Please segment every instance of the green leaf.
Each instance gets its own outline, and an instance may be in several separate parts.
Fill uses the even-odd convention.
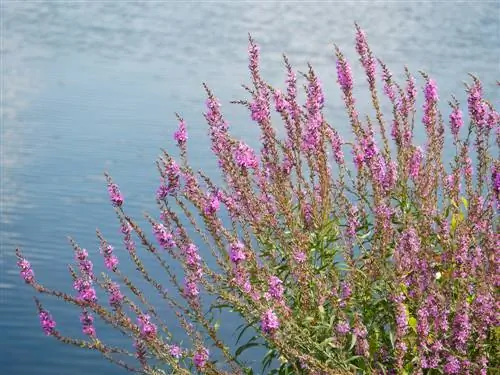
[[[416,321],[415,317],[411,316],[408,320],[408,324],[413,331],[416,332],[417,332],[417,319]]]
[[[348,359],[347,360],[346,362],[348,363],[356,361],[358,358],[362,358],[362,356],[356,355],[354,356],[353,356]]]
[[[262,361],[263,367],[263,372],[262,370],[263,374],[269,366],[270,366],[273,359],[274,358],[276,357],[276,353],[275,349],[270,349],[266,354],[263,359]]]
[[[469,205],[468,207],[468,202],[466,198],[465,197],[461,197],[461,200],[465,208],[468,209]]]
[[[235,357],[237,357],[241,355],[244,351],[252,347],[259,346],[263,345],[262,344],[257,342],[247,342],[247,343],[239,347],[238,348],[235,352]]]
[[[391,348],[395,349],[393,348],[395,348],[395,344],[393,332],[391,331],[389,331],[389,339],[391,343]]]
[[[357,336],[353,334],[351,336],[351,343],[348,350],[351,351],[354,347],[357,341]]]
[[[252,326],[253,323],[251,322],[247,324],[243,329],[238,336],[236,343],[237,345],[239,341],[244,333],[248,328]],[[239,330],[239,327],[238,328]]]

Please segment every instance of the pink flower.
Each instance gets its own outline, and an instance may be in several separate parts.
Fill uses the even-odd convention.
[[[41,310],[39,314],[40,321],[42,328],[46,335],[53,335],[56,324],[51,315],[46,311],[42,309]]]
[[[184,145],[186,142],[188,138],[185,121],[184,120],[180,120],[179,122],[178,129],[174,134],[174,138],[180,146]]]
[[[154,338],[156,335],[157,331],[157,327],[150,320],[150,316],[148,315],[140,315],[137,319],[141,334],[144,338]]]
[[[348,62],[344,59],[340,60],[340,59],[336,61],[337,72],[337,76],[338,82],[341,87],[342,91],[346,94],[353,89],[353,83],[352,72]]]
[[[236,150],[234,155],[236,163],[239,167],[244,168],[251,168],[256,169],[258,166],[258,162],[254,151],[247,145],[243,142],[240,142]]]
[[[200,370],[202,370],[206,365],[206,363],[209,357],[209,350],[203,347],[196,351],[193,357],[193,361],[196,367]]]
[[[123,196],[120,191],[118,185],[114,184],[115,183],[112,183],[108,184],[108,190],[109,196],[113,206],[115,207],[119,207],[123,205],[124,200]]]
[[[272,334],[279,328],[280,324],[279,320],[275,313],[270,309],[269,309],[262,315],[261,320],[261,327],[264,333]]]
[[[236,242],[230,245],[230,258],[233,263],[237,264],[246,259],[246,256],[244,250],[244,245],[240,242]]]
[[[182,350],[179,346],[175,345],[171,345],[169,348],[169,352],[171,356],[178,359],[179,358],[182,356]]]
[[[462,111],[457,107],[455,107],[450,115],[450,126],[452,134],[456,137],[457,137],[460,130],[460,129],[463,125]]]
[[[20,274],[26,283],[30,284],[33,283],[34,279],[34,271],[32,270],[30,262],[28,261],[24,258],[20,256],[20,253],[18,253],[19,260],[17,264],[20,269]]]

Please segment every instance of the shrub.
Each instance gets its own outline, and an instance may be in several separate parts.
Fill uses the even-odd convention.
[[[174,312],[189,341],[181,345],[146,294],[121,272],[115,251],[99,231],[100,250],[109,274],[95,275],[87,251],[72,241],[77,267],[70,267],[76,296],[49,289],[38,282],[29,263],[17,249],[22,278],[39,293],[51,295],[81,308],[81,325],[87,340],[66,337],[58,330],[55,321],[36,298],[43,331],[63,342],[100,351],[107,359],[131,371],[149,374],[177,373],[250,374],[254,371],[241,357],[242,352],[258,346],[266,348],[262,372],[281,374],[408,373],[486,374],[488,369],[498,369],[498,302],[500,237],[497,232],[500,182],[500,161],[490,153],[498,153],[500,116],[483,97],[481,83],[475,76],[467,87],[468,126],[459,101],[452,99],[449,120],[444,120],[438,108],[439,99],[436,82],[424,73],[422,120],[417,112],[417,80],[405,69],[405,83],[396,83],[387,67],[372,54],[363,31],[356,24],[356,48],[368,82],[375,118],[361,118],[356,109],[351,67],[339,48],[335,47],[337,76],[352,132],[352,140],[345,141],[323,116],[324,98],[321,83],[311,66],[302,76],[305,81],[305,104],[299,104],[296,74],[285,56],[286,88],[283,92],[268,85],[259,74],[259,47],[249,37],[249,67],[253,86],[245,87],[250,99],[236,102],[247,107],[261,131],[260,153],[231,136],[216,96],[207,88],[206,116],[212,150],[217,159],[223,183],[217,184],[202,172],[193,171],[188,162],[186,122],[178,115],[179,126],[174,136],[181,154],[179,158],[164,150],[157,163],[162,182],[156,194],[160,215],[158,220],[146,214],[156,243],[125,213],[123,194],[107,174],[109,196],[121,225],[125,247],[138,272]],[[239,338],[253,329],[254,335],[235,349],[221,339],[214,311],[235,311],[244,323],[239,330]],[[135,352],[102,343],[93,323],[96,316],[134,341]],[[165,280],[153,277],[143,265],[144,250],[155,256],[165,273]],[[443,154],[447,126],[456,155],[447,166]],[[279,138],[270,118],[274,110],[284,123],[284,140]],[[378,71],[391,114],[382,113]],[[414,133],[426,133],[424,145],[414,145]],[[108,294],[108,302],[98,302],[96,287]],[[203,251],[195,244],[193,234],[202,239]],[[163,282],[168,281],[173,291],[166,291]],[[177,280],[180,268],[185,280]]]

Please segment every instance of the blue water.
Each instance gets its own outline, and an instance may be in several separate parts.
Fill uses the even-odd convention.
[[[114,213],[108,202],[102,172],[107,170],[120,185],[127,199],[127,212],[140,219],[143,210],[156,214],[154,198],[158,177],[154,162],[160,148],[173,148],[172,133],[176,126],[174,111],[183,115],[188,122],[192,165],[214,175],[216,171],[207,143],[207,128],[202,115],[205,98],[201,83],[206,82],[221,99],[223,110],[235,133],[256,146],[259,132],[244,109],[228,103],[246,96],[239,83],[249,83],[247,68],[247,33],[251,32],[262,48],[262,74],[273,85],[282,85],[285,75],[280,55],[285,51],[296,68],[305,72],[308,60],[322,79],[326,94],[326,112],[331,123],[349,136],[339,91],[336,85],[332,43],[337,43],[354,62],[353,25],[355,19],[366,30],[372,50],[400,77],[405,63],[414,72],[425,70],[438,81],[442,101],[446,102],[454,92],[463,103],[463,84],[468,72],[475,72],[483,81],[487,96],[497,103],[499,98],[495,83],[499,77],[500,1],[449,2],[288,2],[145,2],[75,1],[68,2],[2,1],[1,6],[1,174],[0,373],[11,375],[38,374],[119,374],[124,373],[97,355],[65,345],[44,336],[40,328],[30,289],[20,280],[13,255],[15,247],[20,246],[33,265],[38,279],[49,286],[71,292],[71,279],[66,269],[74,256],[65,236],[70,235],[90,251],[101,268],[95,233],[96,226],[119,248],[120,240]],[[78,311],[59,301],[43,298],[44,305],[50,309],[62,333],[79,336]],[[360,67],[356,64],[354,71],[360,93],[358,99],[361,113],[369,109]],[[104,330],[102,338],[131,347],[129,342]]]

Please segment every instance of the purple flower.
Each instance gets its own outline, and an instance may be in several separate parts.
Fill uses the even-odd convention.
[[[143,338],[147,338],[151,339],[155,337],[157,332],[157,328],[150,320],[150,316],[148,315],[139,315],[137,319],[140,330],[143,337]]]
[[[315,113],[323,108],[324,104],[324,96],[321,83],[318,77],[311,73],[311,79],[310,79],[307,91],[307,96],[306,107],[309,113]]]
[[[337,164],[342,165],[344,164],[344,154],[342,150],[343,141],[337,131],[330,128],[327,128],[327,134],[332,146],[333,155],[335,160]]]
[[[124,234],[124,242],[126,249],[130,252],[134,252],[135,250],[135,244],[131,236],[132,227],[128,222],[124,222],[121,226],[121,233]]]
[[[235,267],[234,272],[234,277],[232,280],[236,285],[240,287],[243,291],[244,292],[248,294],[252,291],[252,287],[248,274],[243,267]]]
[[[412,76],[408,76],[406,90],[406,94],[408,98],[409,101],[413,103],[415,102],[418,91],[417,91],[415,78]]]
[[[296,82],[296,74],[288,66],[287,73],[286,83],[287,85],[287,94],[289,98],[293,100],[296,96],[297,95]]]
[[[194,298],[198,296],[199,294],[199,290],[196,281],[193,277],[188,277],[184,279],[184,293],[186,297],[190,298]]]
[[[215,97],[209,97],[206,102],[207,112],[204,114],[210,126],[218,130],[222,130],[222,131],[226,129],[226,127],[222,120],[222,116],[220,110],[221,105]]]
[[[174,138],[177,142],[179,146],[181,146],[185,144],[188,138],[185,121],[184,120],[180,120],[178,125],[178,129],[174,134]]]
[[[356,50],[360,56],[360,60],[362,64],[365,69],[370,87],[372,90],[375,86],[375,71],[376,67],[375,60],[372,55],[369,49],[366,38],[365,32],[356,25]]]
[[[462,111],[457,107],[456,106],[453,110],[450,115],[450,126],[452,134],[456,137],[459,133],[460,129],[463,125]]]
[[[230,246],[230,257],[231,261],[235,264],[239,264],[242,261],[246,260],[246,256],[244,250],[244,246],[240,241],[233,243]]]
[[[280,90],[276,90],[274,93],[275,107],[276,111],[281,113],[286,111],[289,107],[289,104]]]
[[[191,243],[184,247],[183,246],[183,250],[186,261],[186,264],[192,272],[198,276],[201,276],[202,272],[201,267],[201,258],[198,252],[198,250],[197,246],[192,243]]]
[[[251,168],[256,169],[258,166],[258,162],[254,151],[247,145],[243,142],[239,142],[238,146],[235,151],[234,155],[236,163],[239,167],[244,168]]]
[[[480,360],[479,358],[479,363],[481,367],[480,374],[481,375],[487,375],[488,363],[488,358],[485,356],[481,356]]]
[[[282,284],[282,282],[279,278],[275,276],[271,276],[269,280],[269,287],[268,292],[273,299],[280,300],[282,297],[284,292],[284,288]]]
[[[423,157],[423,153],[421,147],[417,147],[413,152],[410,160],[409,169],[409,174],[411,178],[415,179],[419,176],[420,167]]]
[[[208,196],[205,202],[204,212],[208,215],[212,215],[216,213],[219,209],[220,205],[219,196],[216,194],[208,194]]]
[[[389,232],[391,227],[391,219],[394,213],[394,209],[388,204],[382,203],[380,205],[376,206],[374,211],[376,216],[376,225],[378,228],[379,226],[381,231],[385,231]]]
[[[338,322],[336,326],[336,332],[340,334],[341,335],[345,335],[350,332],[350,326],[348,322],[344,320],[342,320]]]
[[[193,357],[193,361],[198,370],[203,370],[209,357],[209,351],[207,348],[201,347],[195,353]]]
[[[443,369],[445,374],[457,374],[459,373],[461,368],[460,363],[460,362],[457,358],[453,356],[449,356],[445,365]]]
[[[156,223],[158,224],[153,224],[153,232],[155,237],[157,241],[164,249],[168,249],[173,247],[176,246],[176,242],[175,242],[173,234],[168,231],[166,227],[162,224],[160,223]]]
[[[293,165],[293,163],[291,159],[287,156],[285,155],[283,159],[283,162],[281,166],[281,169],[284,175],[290,175]]]
[[[494,127],[499,125],[500,121],[500,114],[494,110],[490,107],[486,120],[487,125],[489,129],[493,129]]]
[[[304,252],[300,251],[297,251],[293,253],[293,257],[297,263],[304,263],[307,259],[306,254]]]
[[[119,264],[118,259],[113,253],[113,248],[110,244],[102,243],[100,247],[100,252],[103,256],[105,260],[105,265],[107,269],[111,270],[115,270],[117,265]]]
[[[312,206],[309,202],[305,202],[302,207],[302,214],[304,218],[304,221],[306,225],[310,225],[313,218],[313,215]]]
[[[73,284],[74,289],[78,292],[78,299],[83,302],[92,303],[97,301],[96,291],[95,290],[92,283],[92,280],[87,278],[77,278]]]
[[[171,345],[169,348],[169,352],[171,356],[178,359],[179,358],[182,356],[182,350],[179,346],[175,345]]]
[[[379,185],[384,191],[388,191],[392,188],[396,181],[397,175],[397,165],[392,161],[388,164],[385,159],[382,155],[377,155],[373,163],[371,163],[371,170],[376,180]]]
[[[119,284],[113,282],[111,283],[110,283],[108,288],[109,296],[109,303],[113,308],[117,309],[120,307],[124,297],[120,290]]]
[[[466,345],[468,340],[471,333],[472,328],[471,323],[469,319],[469,304],[465,301],[456,312],[453,322],[453,336],[454,342],[458,350],[462,352],[466,351]]]
[[[42,328],[46,335],[50,335],[54,334],[56,323],[48,312],[42,309],[41,308],[39,315],[40,321]]]
[[[158,188],[156,192],[156,195],[157,199],[161,200],[166,198],[170,192],[170,190],[168,186],[163,184],[161,184]]]
[[[341,87],[342,91],[346,94],[353,89],[353,81],[351,68],[346,60],[343,58],[337,60],[336,64],[337,72],[337,76],[338,82]]]
[[[30,284],[34,282],[34,271],[32,270],[30,262],[25,259],[25,258],[21,257],[20,252],[18,256],[19,258],[19,262],[18,260],[17,264],[20,269],[20,274],[26,283]]]
[[[260,47],[256,44],[250,38],[248,50],[249,60],[249,70],[251,71],[254,82],[258,82],[258,73],[260,54]]]
[[[497,197],[499,197],[498,196],[500,192],[500,169],[496,164],[492,166],[491,179],[493,190]]]
[[[438,96],[437,87],[435,82],[433,79],[429,79],[426,83],[424,93],[425,91],[425,99],[430,102],[437,102],[439,98]]]
[[[320,140],[320,129],[323,119],[319,112],[309,116],[307,120],[306,127],[302,140],[302,149],[307,152],[307,151],[311,152],[317,150]]]
[[[357,169],[360,170],[363,166],[365,158],[364,155],[364,151],[359,145],[355,145],[353,149],[352,150],[353,157],[353,161]]]
[[[490,291],[486,290],[478,290],[476,297],[473,302],[472,310],[474,313],[475,326],[480,338],[485,338],[489,327],[498,324],[497,311],[494,297],[492,296]]]
[[[125,235],[129,235],[130,234],[132,230],[132,226],[127,222],[126,222],[122,224],[120,228],[121,233]]]
[[[395,263],[396,268],[400,274],[408,273],[415,269],[414,266],[419,267],[420,263],[418,256],[420,249],[421,245],[420,240],[418,234],[414,228],[407,228],[401,235],[397,243],[394,255]]]
[[[350,298],[351,294],[352,294],[352,290],[349,283],[345,281],[343,281],[340,286],[341,290],[341,297],[344,301]]]
[[[124,201],[123,196],[120,191],[118,185],[117,185],[113,183],[109,183],[108,186],[108,191],[111,202],[114,207],[121,207]]]
[[[79,265],[79,269],[82,274],[83,275],[87,277],[92,278],[93,274],[93,266],[92,262],[88,259],[88,253],[86,249],[78,249],[75,253],[75,259],[78,261]]]
[[[280,324],[279,320],[275,313],[271,310],[273,309],[268,309],[261,317],[261,327],[263,332],[265,333],[272,334],[279,328]]]
[[[250,104],[251,118],[251,119],[260,123],[268,119],[270,114],[268,104],[266,98],[260,95],[255,99],[255,101]]]
[[[165,171],[163,175],[163,179],[156,193],[157,199],[165,199],[169,195],[175,195],[180,186],[179,180],[180,178],[180,168],[177,163],[173,159],[169,159],[165,166]]]
[[[482,89],[481,85],[479,81],[475,81],[474,85],[469,89],[468,102],[468,108],[470,117],[475,124],[480,128],[484,127],[486,125],[487,117],[487,108],[486,104],[482,100]]]
[[[428,79],[424,88],[425,100],[424,107],[423,105],[424,113],[423,122],[427,129],[430,129],[433,123],[434,112],[434,108],[438,100],[437,86],[434,80]]]
[[[388,66],[383,65],[382,68],[382,80],[384,81],[384,85],[383,90],[384,92],[391,101],[392,102],[394,101],[396,96],[394,88],[394,85],[391,80],[392,79],[392,75],[391,71],[386,67]]]
[[[87,310],[83,310],[81,315],[80,317],[80,321],[82,324],[82,330],[84,334],[93,337],[96,335],[94,324],[94,317]]]
[[[397,332],[399,337],[403,337],[406,333],[408,328],[408,314],[407,310],[405,306],[402,302],[397,302],[396,318]]]
[[[357,318],[353,329],[353,333],[356,337],[356,347],[355,351],[357,355],[368,357],[369,355],[369,346],[368,342],[366,338],[368,333],[363,323]]]

